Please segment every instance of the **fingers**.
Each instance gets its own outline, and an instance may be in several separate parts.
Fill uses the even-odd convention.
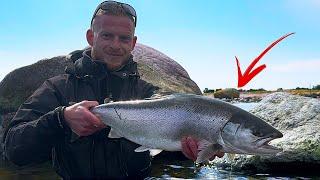
[[[96,116],[88,110],[87,109],[86,114],[88,121],[92,126],[97,127],[104,126],[104,123]]]
[[[77,134],[81,136],[85,136],[90,135],[106,127],[106,125],[97,117],[93,114],[91,113],[90,108],[98,105],[98,102],[94,101],[83,101],[67,107],[66,106],[64,113],[65,120],[68,126]]]
[[[192,138],[193,137],[188,137],[187,140],[187,142],[191,151],[192,151],[192,153],[195,159],[197,159],[198,151],[198,145],[197,141]]]
[[[95,129],[100,129],[106,127],[106,125],[97,117],[93,114],[91,112],[89,109],[95,106],[99,105],[100,104],[96,101],[84,101],[80,102],[80,105],[84,107],[85,108],[87,109],[85,111],[88,121],[94,130]]]
[[[183,137],[181,141],[182,151],[183,154],[188,158],[194,161],[196,160],[194,157],[192,152],[188,146],[187,141],[187,137]]]
[[[198,147],[197,140],[195,140],[190,137],[185,137],[181,139],[182,150],[183,154],[188,158],[194,161],[197,159],[198,151]]]
[[[81,102],[78,104],[88,109],[90,109],[92,107],[97,106],[100,104],[96,101],[85,101],[87,100]]]
[[[186,137],[182,138],[181,142],[182,150],[183,154],[188,158],[194,161],[196,161],[198,154],[198,140],[193,138],[189,136],[190,137]],[[218,151],[219,152],[214,152],[209,160],[214,160],[216,156],[220,158],[224,156],[224,152]]]
[[[88,119],[88,121],[90,124],[90,130],[91,128],[94,132],[102,129],[107,127],[107,125],[103,123],[100,119],[94,119],[96,120],[90,119]],[[97,117],[92,117],[95,118]]]

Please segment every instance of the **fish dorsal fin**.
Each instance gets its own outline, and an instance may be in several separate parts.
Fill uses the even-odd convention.
[[[108,138],[113,138],[111,139],[119,138],[123,137],[123,136],[112,128],[111,127],[109,134],[108,133]]]
[[[141,146],[137,148],[136,147],[135,152],[144,152],[149,150],[150,151],[150,155],[152,156],[156,156],[157,154],[161,153],[162,150],[158,149],[152,149],[148,147],[142,146]]]
[[[202,140],[199,143],[198,151],[199,150],[198,156],[196,160],[196,163],[201,163],[209,160],[211,157],[222,149],[222,146],[218,144],[214,144],[209,142],[210,141]]]

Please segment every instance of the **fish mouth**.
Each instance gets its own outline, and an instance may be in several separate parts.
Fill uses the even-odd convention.
[[[276,147],[269,144],[269,143],[276,138],[272,137],[265,137],[267,138],[259,139],[257,143],[257,148],[261,149],[262,151],[263,149],[266,154],[273,154],[278,153],[284,150],[281,148]]]

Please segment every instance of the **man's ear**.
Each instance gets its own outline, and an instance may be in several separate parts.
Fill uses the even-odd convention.
[[[132,50],[133,50],[136,44],[137,38],[137,36],[134,36],[133,38],[132,47],[131,45]]]
[[[90,46],[93,46],[94,32],[90,29],[88,29],[86,35],[86,37],[87,41]]]

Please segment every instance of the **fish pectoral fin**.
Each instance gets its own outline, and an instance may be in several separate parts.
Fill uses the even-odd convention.
[[[109,134],[108,133],[108,138],[112,138],[112,139],[124,137],[116,131],[112,128],[111,127]]]
[[[142,152],[150,150],[151,148],[143,146],[141,146],[137,148],[133,151],[138,152]]]
[[[137,148],[136,147],[135,152],[144,152],[149,150],[150,151],[150,155],[152,156],[156,156],[158,154],[162,152],[162,150],[160,149],[153,149],[148,147],[142,146],[141,146]]]
[[[150,155],[153,157],[157,155],[163,151],[160,149],[150,149]]]
[[[207,142],[209,141],[203,140],[199,142],[199,146],[198,149],[199,151],[198,156],[196,160],[196,163],[201,163],[207,161],[222,149],[222,146],[218,144],[214,144]]]
[[[139,147],[133,151],[136,152],[141,152],[150,151],[150,155],[153,156],[155,156],[159,154],[160,152],[161,154],[162,149],[152,149],[148,147],[142,146]]]

